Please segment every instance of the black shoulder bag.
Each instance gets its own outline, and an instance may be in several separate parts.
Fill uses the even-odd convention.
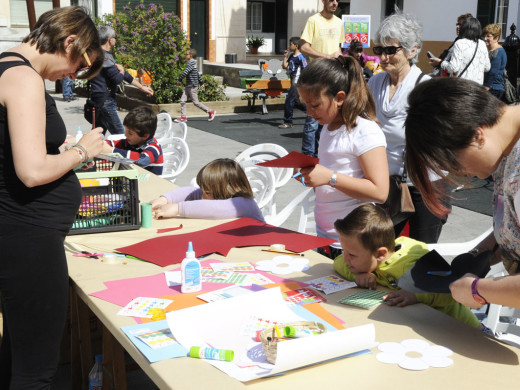
[[[92,124],[94,129],[96,127],[96,123],[100,124],[99,123],[102,117],[102,108],[110,90],[107,88],[104,96],[102,102],[96,104],[91,98],[90,82],[89,85],[89,99],[88,97],[84,106],[84,117],[88,122]]]

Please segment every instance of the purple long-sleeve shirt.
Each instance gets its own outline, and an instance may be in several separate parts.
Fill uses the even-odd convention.
[[[254,199],[240,197],[236,197],[223,200],[202,199],[202,192],[200,188],[187,186],[179,188],[168,192],[162,195],[168,200],[168,203],[178,203],[179,207],[179,214],[181,217],[206,219],[222,219],[246,217],[253,218],[265,222],[264,218]]]

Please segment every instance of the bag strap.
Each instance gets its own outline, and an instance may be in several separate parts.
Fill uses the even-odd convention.
[[[468,68],[474,59],[478,49],[479,43],[479,42],[477,39],[475,50],[471,59],[464,69],[457,77],[461,77]]]
[[[401,183],[406,183],[407,181],[407,171],[405,161],[405,151],[404,149],[402,159],[403,157],[403,173],[401,179]],[[425,75],[425,73],[423,72],[421,72],[417,79],[415,83],[415,87],[418,84]]]

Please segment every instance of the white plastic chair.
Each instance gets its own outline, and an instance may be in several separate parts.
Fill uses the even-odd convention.
[[[250,147],[239,154],[235,159],[239,163],[246,160],[252,160],[258,162],[268,161],[282,157],[288,154],[287,150],[280,145],[268,143],[258,144]],[[275,182],[276,188],[279,188],[287,183],[291,178],[293,171],[291,168],[271,168],[275,174]]]
[[[467,252],[472,249],[485,238],[493,231],[493,227],[491,227],[476,238],[472,240],[460,243],[450,243],[432,244],[428,244],[428,248],[431,250],[435,250],[442,256],[455,256]]]
[[[308,229],[312,223],[307,224],[307,220],[309,219],[309,213],[313,215],[313,203],[308,200],[314,197],[314,193],[313,188],[307,188],[295,197],[278,213],[274,215],[269,215],[265,217],[267,223],[274,226],[281,226],[295,211],[300,210],[300,219],[298,231],[303,233],[310,230],[315,232],[315,229]],[[305,201],[306,209],[304,213],[303,209],[303,202]]]
[[[121,140],[126,138],[126,136],[123,132],[123,134],[116,134],[107,136],[106,139],[112,141],[116,141]]]
[[[172,120],[170,114],[169,114],[165,112],[162,112],[157,115],[157,126],[155,134],[155,138],[158,140],[167,137],[172,127]]]
[[[265,209],[270,203],[275,193],[275,178],[273,170],[271,168],[258,166],[251,160],[246,160],[239,163],[244,170],[253,192],[255,201],[265,217]]]
[[[187,131],[187,127],[186,123],[182,122],[173,122],[168,136],[182,138],[180,139],[186,140]]]
[[[163,152],[164,161],[162,177],[172,182],[175,182],[176,177],[185,170],[189,162],[190,156],[189,148],[186,142],[182,139],[175,137],[171,137],[173,138],[165,139],[161,145]]]
[[[235,160],[240,163],[247,160],[252,161],[255,163],[267,161],[282,157],[288,154],[287,150],[276,144],[264,143],[266,144],[259,144],[252,146],[245,150],[236,157]],[[271,168],[275,177],[275,190],[283,186],[290,180],[294,170],[290,168]],[[277,211],[276,196],[274,195],[264,211],[264,216],[269,215],[276,215]]]

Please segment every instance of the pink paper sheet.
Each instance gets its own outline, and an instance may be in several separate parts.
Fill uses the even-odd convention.
[[[244,217],[231,222],[226,223],[207,229],[191,233],[173,235],[146,240],[136,244],[116,249],[117,251],[137,257],[163,267],[168,265],[180,263],[184,257],[189,241],[193,242],[193,247],[197,256],[201,256],[213,253],[219,253],[225,257],[233,247],[266,246],[273,244],[284,244],[287,250],[295,252],[303,252],[307,250],[329,245],[335,242],[334,240],[298,233],[290,230],[269,225],[254,219]]]
[[[290,153],[283,157],[259,163],[255,164],[257,165],[266,167],[287,168],[302,168],[315,165],[319,163],[319,158],[306,155],[302,153],[294,151],[291,151]]]
[[[164,273],[149,276],[133,278],[104,282],[107,289],[89,294],[90,295],[121,306],[125,306],[133,299],[137,297],[159,297],[167,295],[175,295],[181,293],[181,286],[174,286],[170,287],[167,285]],[[201,293],[216,290],[233,285],[230,283],[211,283],[203,282]],[[259,273],[276,283],[290,282],[292,280],[273,275],[263,271],[256,270],[248,273]],[[221,260],[206,260],[201,262],[202,267],[210,267],[210,263],[221,263]]]

